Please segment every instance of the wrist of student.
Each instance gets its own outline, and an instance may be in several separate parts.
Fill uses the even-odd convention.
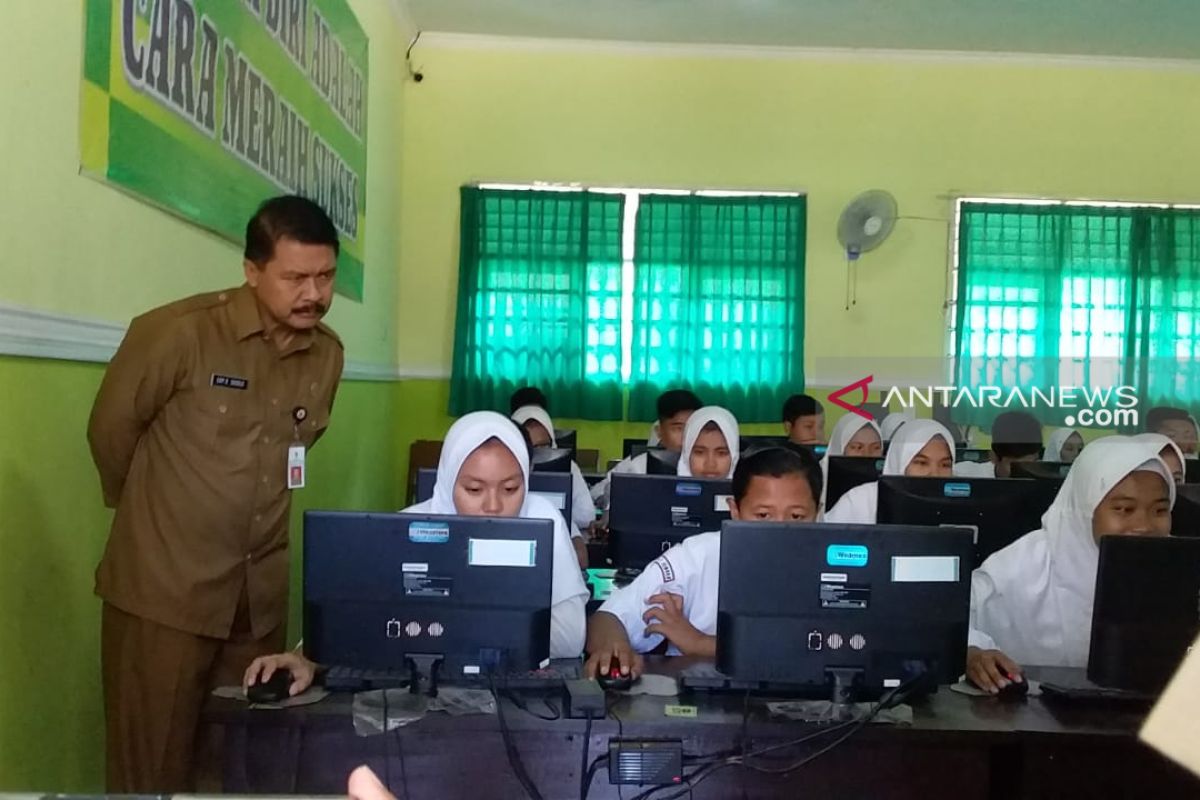
[[[694,629],[688,633],[683,642],[674,642],[677,649],[685,656],[708,657],[715,657],[716,649],[716,640],[715,636],[706,635]]]

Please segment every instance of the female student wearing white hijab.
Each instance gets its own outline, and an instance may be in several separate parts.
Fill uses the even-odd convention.
[[[898,430],[906,423],[915,419],[911,412],[893,412],[886,415],[880,424],[881,435],[884,442],[890,442],[894,437]]]
[[[1157,455],[1157,445],[1113,435],[1090,443],[1081,453],[1042,520],[1042,527],[992,555],[973,573],[967,675],[980,688],[995,693],[1014,679],[1022,680],[1020,665],[1084,667],[1087,663],[1100,537],[1113,534],[1168,536],[1176,488],[1167,467]]]
[[[562,513],[547,500],[528,492],[530,461],[527,445],[514,422],[496,412],[475,412],[458,419],[445,436],[433,498],[405,509],[402,513],[419,514],[504,517],[551,520],[554,524],[552,563],[550,658],[577,658],[582,652],[586,633],[585,604],[589,594],[583,581]],[[276,669],[288,669],[292,674],[291,696],[301,693],[312,683],[316,666],[297,651],[256,659],[245,672],[244,685],[268,680]]]
[[[950,433],[944,426],[934,420],[923,419],[908,421],[898,430],[890,445],[884,464],[883,476],[934,477],[951,477],[954,464],[954,444]],[[825,521],[836,523],[875,524],[878,503],[878,482],[871,482],[853,488],[842,496],[830,511],[825,512]]]
[[[1166,464],[1175,484],[1182,484],[1185,480],[1185,467],[1183,450],[1176,442],[1164,434],[1144,433],[1130,437],[1135,441],[1147,445]]]
[[[708,406],[695,411],[688,420],[684,432],[683,448],[676,472],[681,476],[726,479],[731,477],[738,461],[740,448],[740,433],[738,424],[731,412],[719,406]]]
[[[572,460],[570,467],[572,478],[572,504],[571,517],[575,527],[572,531],[572,537],[582,536],[580,532],[588,530],[596,520],[596,509],[587,484],[577,464]],[[557,447],[553,422],[547,411],[539,406],[528,405],[517,409],[512,415],[513,421],[527,429],[534,447]]]
[[[1043,459],[1051,462],[1072,463],[1083,449],[1084,442],[1079,432],[1072,428],[1061,428],[1055,430],[1048,438],[1045,445]]]
[[[882,453],[882,434],[878,425],[873,421],[853,413],[847,413],[837,421],[830,436],[827,450],[820,462],[823,478],[821,498],[821,509],[825,507],[829,473],[829,460],[831,456],[844,456],[878,458]]]

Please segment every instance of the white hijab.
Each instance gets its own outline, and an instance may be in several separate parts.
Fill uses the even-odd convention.
[[[1058,462],[1062,462],[1061,451],[1062,447],[1071,436],[1078,433],[1074,428],[1058,428],[1048,438],[1044,450],[1044,455],[1043,457],[1045,461]]]
[[[446,434],[438,466],[436,482],[432,498],[405,509],[403,513],[454,515],[459,513],[454,502],[454,487],[464,462],[480,446],[493,439],[500,441],[513,455],[521,467],[525,489],[525,500],[517,516],[528,519],[547,519],[554,523],[552,560],[551,627],[550,653],[552,658],[572,658],[578,656],[583,647],[586,630],[584,606],[588,595],[565,521],[560,511],[545,498],[529,493],[530,456],[524,438],[513,421],[496,412],[482,411],[468,414],[457,420]]]
[[[661,442],[660,425],[659,421],[655,421],[651,427],[649,433],[647,440],[647,446],[652,447],[659,446]]]
[[[894,437],[898,429],[906,423],[914,420],[914,415],[910,412],[896,412],[890,413],[885,417],[880,425],[881,437],[884,442],[890,442]]]
[[[740,435],[737,420],[728,410],[717,406],[707,406],[696,411],[689,418],[684,431],[683,447],[677,469],[677,475],[691,477],[690,459],[692,451],[701,432],[710,423],[715,423],[724,436],[731,455],[731,463],[727,478],[731,477],[739,459],[740,451]]]
[[[883,476],[903,476],[912,460],[934,438],[941,437],[948,447],[952,463],[955,451],[952,435],[944,426],[933,419],[907,420],[893,438],[884,461]],[[825,521],[839,523],[872,524],[876,522],[878,503],[878,482],[870,482],[853,488],[841,497],[832,509],[825,516]]]
[[[1159,456],[1162,450],[1169,446],[1172,449],[1179,460],[1182,467],[1186,470],[1186,465],[1183,452],[1180,446],[1173,440],[1165,435],[1156,433],[1143,433],[1129,437],[1134,441],[1147,445],[1151,450],[1155,456]]]
[[[971,644],[987,649],[998,648],[1022,665],[1085,667],[1087,663],[1099,549],[1093,533],[1093,513],[1111,489],[1133,471],[1153,471],[1167,482],[1172,507],[1176,490],[1166,465],[1157,457],[1157,446],[1122,436],[1110,436],[1090,443],[1076,459],[1053,503],[1042,517],[1042,527],[989,557],[973,575],[971,602]]]
[[[865,427],[870,427],[879,435],[882,443],[882,435],[879,427],[873,420],[869,420],[853,413],[847,413],[838,420],[831,433],[827,449],[820,462],[823,477],[822,492],[820,500],[822,509],[824,507],[829,473],[829,460],[831,456],[841,456],[845,454],[845,450],[852,438]]]
[[[549,436],[549,447],[557,448],[554,423],[548,413],[544,408],[534,405],[527,405],[519,408],[512,414],[511,419],[518,425],[524,426],[526,422],[533,420],[542,426],[547,432]]]

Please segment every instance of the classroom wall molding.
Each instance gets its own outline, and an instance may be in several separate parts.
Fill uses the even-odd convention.
[[[19,306],[0,302],[0,355],[95,363],[107,363],[115,352],[125,333],[127,326],[114,322]],[[419,371],[411,375],[397,365],[346,360],[343,375],[344,380],[386,382],[428,377]]]
[[[655,42],[528,37],[428,31],[421,34],[421,48],[453,50],[488,50],[588,54],[611,54],[716,58],[908,63],[1002,64],[1044,67],[1115,68],[1156,71],[1200,72],[1200,61],[1185,59],[1047,54],[1015,52],[989,52],[749,45]]]

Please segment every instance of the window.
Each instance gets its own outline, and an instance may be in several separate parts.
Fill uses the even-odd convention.
[[[629,390],[629,419],[652,419],[657,394],[680,384],[695,389],[706,402],[727,406],[744,421],[777,421],[784,398],[803,386],[803,318],[805,198],[792,194],[706,193],[493,186],[463,188],[459,294],[451,412],[506,407],[508,392],[525,383],[535,383],[555,397],[555,412],[570,417],[619,420],[624,391]]]
[[[1031,201],[960,200],[958,206],[949,340],[959,386],[1041,387],[1134,385],[1145,404],[1194,405],[1200,398],[1200,372],[1194,359],[1198,332],[1192,322],[1192,304],[1200,287],[1200,209],[1185,207]],[[990,416],[987,409],[979,409],[976,417]],[[986,424],[988,418],[962,420]]]

